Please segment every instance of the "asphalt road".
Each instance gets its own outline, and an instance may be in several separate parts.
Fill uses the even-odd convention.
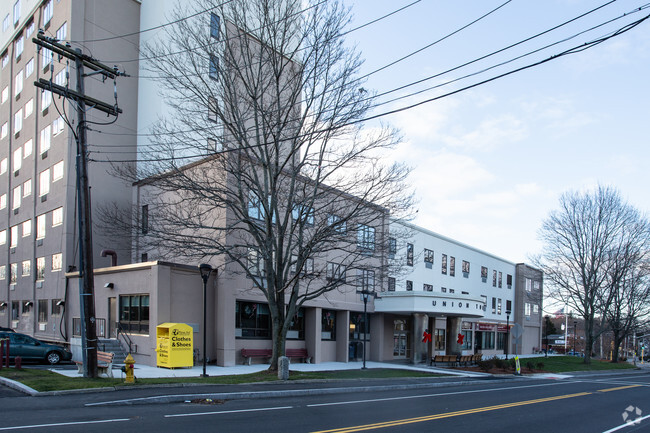
[[[481,381],[471,384],[361,392],[343,391],[325,395],[206,401],[207,392],[222,392],[226,388],[202,387],[139,389],[126,392],[109,392],[39,397],[0,397],[2,412],[0,431],[111,432],[117,431],[158,432],[201,431],[236,432],[345,432],[362,431],[403,432],[576,432],[650,431],[650,371],[634,371],[621,374],[580,375],[567,379],[521,379],[501,381]],[[148,395],[167,396],[168,403],[141,404]],[[319,388],[321,383],[295,385],[290,389],[306,389]],[[254,392],[278,389],[268,385],[246,387]],[[625,421],[639,420],[637,424],[625,425]],[[197,400],[189,404],[184,400]]]

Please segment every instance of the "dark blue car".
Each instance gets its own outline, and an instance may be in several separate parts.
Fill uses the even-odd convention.
[[[9,339],[10,355],[12,361],[16,356],[20,356],[24,360],[40,361],[52,364],[56,364],[62,361],[66,361],[72,359],[72,354],[64,348],[60,346],[42,342],[30,336],[19,333],[2,331],[0,334],[0,339]]]

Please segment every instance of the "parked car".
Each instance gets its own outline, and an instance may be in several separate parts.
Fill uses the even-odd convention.
[[[43,342],[24,334],[13,332],[8,332],[2,331],[0,334],[0,339],[9,339],[10,354],[10,359],[14,359],[16,356],[20,356],[23,360],[30,360],[47,362],[51,364],[57,364],[61,361],[67,361],[72,358],[72,354],[63,347],[56,345]]]
[[[11,328],[1,327],[0,325],[0,332],[16,332]]]

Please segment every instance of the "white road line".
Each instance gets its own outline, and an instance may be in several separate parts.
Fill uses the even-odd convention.
[[[54,427],[76,425],[80,425],[95,424],[104,423],[119,422],[128,421],[131,419],[109,419],[107,420],[85,421],[72,422],[54,423],[46,424],[28,425],[20,426],[4,427],[0,427],[0,431],[15,430],[26,429],[41,428]]]
[[[577,380],[575,381],[584,383],[603,384],[626,385],[635,385],[645,387],[650,387],[650,383],[638,382],[625,381],[607,380],[596,380],[592,381],[588,380]]]
[[[279,407],[263,408],[251,409],[233,410],[223,411],[207,412],[193,413],[177,414],[165,415],[164,418],[179,417],[187,417],[192,416],[211,415],[226,414],[237,413],[252,412],[261,411],[268,411],[275,410],[292,409],[294,406],[286,406],[284,407]]]
[[[411,399],[417,398],[436,397],[450,395],[456,395],[487,392],[530,388],[551,386],[574,383],[576,381],[561,381],[563,382],[558,382],[543,384],[518,386],[514,387],[497,388],[477,390],[461,391],[445,393],[441,393],[421,395],[417,395],[397,397],[390,397],[378,399],[373,399],[349,401],[341,402],[323,403],[307,405],[307,407],[311,407],[328,406],[339,405],[354,404],[387,401]]]
[[[641,421],[646,420],[644,419],[650,418],[650,414],[645,416],[637,419],[632,422],[628,422],[603,432],[604,433],[610,433],[623,429],[627,427],[634,427],[639,425]]]

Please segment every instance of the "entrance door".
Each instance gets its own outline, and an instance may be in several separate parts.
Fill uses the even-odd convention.
[[[409,355],[410,350],[409,349],[409,332],[406,320],[394,320],[394,342],[393,355],[394,359],[406,359]]]
[[[116,328],[117,316],[117,302],[116,297],[108,297],[108,338],[117,338]]]

